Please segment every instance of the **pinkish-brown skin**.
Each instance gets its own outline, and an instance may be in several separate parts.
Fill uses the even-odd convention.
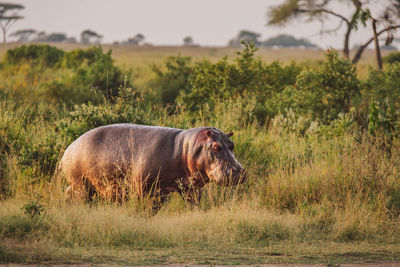
[[[227,134],[215,128],[207,127],[194,128],[186,130],[172,128],[148,126],[129,124],[115,124],[96,128],[85,133],[72,143],[65,151],[59,166],[58,173],[65,177],[69,185],[67,189],[67,195],[71,198],[82,200],[91,198],[95,192],[107,200],[120,200],[126,196],[129,190],[140,191],[136,193],[157,195],[163,198],[173,191],[179,192],[191,202],[199,202],[202,187],[210,182],[226,186],[234,185],[244,182],[246,177],[244,169],[233,155],[233,142],[229,139],[234,133]]]

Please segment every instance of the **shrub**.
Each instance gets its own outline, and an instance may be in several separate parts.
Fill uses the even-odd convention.
[[[39,44],[37,46],[36,44],[27,46],[23,45],[12,49],[8,49],[3,60],[4,64],[17,65],[25,63],[29,63],[39,65],[43,68],[50,67],[55,67],[61,63],[64,55],[64,51],[52,46]]]
[[[153,64],[151,67],[152,71],[156,74],[156,78],[150,82],[150,86],[155,88],[159,96],[161,101],[164,105],[169,104],[174,104],[177,97],[181,91],[186,93],[191,90],[191,86],[189,82],[189,77],[192,72],[192,68],[190,65],[191,57],[186,57],[179,56],[175,57],[168,57],[165,63],[165,70],[159,66]]]
[[[400,62],[400,52],[392,52],[387,55],[388,56],[383,57],[382,61],[385,63],[392,64],[398,62]]]
[[[368,77],[364,84],[363,96],[364,95],[363,103],[366,108],[363,112],[367,114],[368,118],[368,128],[371,133],[379,131],[392,135],[394,132],[398,135],[400,128],[398,123],[400,114],[399,110],[400,106],[400,92],[399,88],[400,80],[400,63],[393,63],[391,67],[381,71],[370,69]]]
[[[94,64],[100,57],[104,55],[102,51],[101,47],[94,47],[96,46],[86,49],[76,49],[66,53],[65,54],[63,62],[63,66],[64,66],[71,69],[77,69],[82,65],[84,64],[89,65]]]
[[[205,60],[195,64],[192,73],[189,78],[192,89],[187,93],[183,93],[182,101],[193,111],[200,109],[203,105],[208,104],[213,109],[216,103],[232,97],[245,96],[250,94],[255,96],[257,101],[257,116],[262,124],[265,118],[270,110],[265,106],[265,101],[269,99],[277,93],[282,91],[285,87],[294,83],[297,75],[301,69],[293,63],[283,68],[279,62],[274,62],[267,66],[260,58],[255,58],[256,47],[252,44],[245,44],[245,48],[237,53],[233,63],[228,62],[227,57],[215,63]]]
[[[68,113],[66,117],[57,123],[56,131],[64,138],[67,144],[70,143],[88,130],[101,126],[116,123],[135,123],[142,124],[149,123],[145,116],[140,104],[141,99],[132,88],[121,88],[119,96],[116,100],[115,104],[108,104],[97,106],[90,104],[76,105],[72,111]]]
[[[277,108],[280,112],[284,112],[283,108],[292,108],[296,113],[308,116],[313,120],[318,120],[324,124],[328,124],[333,120],[337,118],[340,113],[348,113],[351,107],[355,106],[359,102],[360,94],[360,83],[357,77],[356,68],[350,62],[339,58],[337,52],[333,51],[329,51],[326,55],[326,61],[316,69],[307,69],[302,71],[296,78],[296,84],[288,87],[280,94],[274,98]]]
[[[65,65],[71,67],[76,70],[75,74],[72,78],[73,82],[84,87],[97,89],[103,93],[107,98],[111,99],[118,95],[118,89],[122,86],[131,86],[130,82],[126,79],[129,73],[125,73],[115,66],[111,54],[111,50],[104,54],[100,47],[93,47],[86,50],[76,50],[67,54],[65,61]]]
[[[9,171],[8,160],[9,158],[19,154],[22,149],[29,146],[29,137],[26,130],[32,121],[34,111],[29,111],[23,108],[18,108],[11,104],[5,107],[0,103],[0,110],[1,114],[0,119],[0,198],[11,196],[10,187],[12,177],[10,177]]]
[[[103,97],[113,100],[118,94],[118,88],[122,86],[130,87],[132,83],[126,78],[130,76],[130,72],[123,71],[115,65],[111,55],[111,50],[103,54],[101,47],[93,47],[85,50],[77,49],[70,52],[65,52],[57,48],[46,45],[30,45],[28,46],[23,46],[8,50],[3,60],[3,65],[10,65],[10,68],[4,68],[4,73],[10,75],[17,76],[11,80],[13,87],[17,87],[14,83],[23,88],[13,88],[12,94],[16,94],[21,93],[27,95],[29,94],[29,98],[25,96],[21,97],[26,101],[32,97],[36,103],[43,101],[43,96],[46,102],[53,104],[66,104],[71,107],[74,104],[93,102],[97,104]],[[5,89],[11,85],[8,81],[5,85]]]
[[[76,81],[72,81],[70,77],[65,76],[60,80],[52,80],[48,82],[45,82],[41,85],[43,92],[42,94],[48,103],[60,104],[64,104],[70,107],[78,104],[90,102],[96,104],[103,101],[104,96],[102,92],[98,90],[94,89],[87,85],[81,84],[77,84]]]
[[[24,213],[26,215],[32,219],[39,217],[40,215],[44,213],[45,210],[43,206],[39,203],[39,199],[38,199],[34,201],[31,201],[23,206],[22,207],[21,209]]]

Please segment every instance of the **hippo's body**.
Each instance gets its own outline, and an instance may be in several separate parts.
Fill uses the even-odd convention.
[[[226,185],[236,184],[242,181],[244,171],[241,165],[237,162],[232,153],[233,147],[233,142],[229,140],[230,134],[225,134],[218,129],[207,127],[196,128],[185,130],[162,127],[147,126],[131,124],[115,124],[96,128],[85,133],[76,140],[66,149],[59,166],[59,173],[65,177],[70,186],[67,191],[69,195],[82,199],[89,197],[91,193],[96,192],[106,199],[118,200],[124,197],[129,190],[134,190],[138,193],[156,193],[163,197],[171,192],[191,188],[200,188],[210,181],[214,181],[219,184]]]

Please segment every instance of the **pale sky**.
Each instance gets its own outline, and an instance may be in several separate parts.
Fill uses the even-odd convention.
[[[67,33],[68,36],[74,36],[79,40],[80,33],[86,29],[93,30],[104,36],[103,43],[111,43],[115,41],[123,41],[141,32],[146,38],[145,42],[157,45],[179,45],[183,43],[183,38],[191,35],[195,43],[206,46],[224,46],[242,29],[250,30],[262,34],[261,41],[282,33],[293,35],[298,38],[306,38],[324,49],[331,46],[338,49],[342,48],[344,26],[340,33],[320,36],[319,32],[322,26],[319,22],[309,23],[298,21],[281,28],[266,26],[267,18],[266,12],[269,6],[282,2],[281,0],[165,0],[29,0],[14,0],[13,3],[20,3],[26,7],[19,13],[26,18],[15,23],[9,33],[17,30],[31,28],[48,33],[57,32]],[[370,32],[362,29],[360,32],[352,36],[351,46],[369,38]],[[327,28],[334,28],[337,24],[333,18],[325,24]],[[346,12],[346,7],[340,6],[336,7],[339,12]]]

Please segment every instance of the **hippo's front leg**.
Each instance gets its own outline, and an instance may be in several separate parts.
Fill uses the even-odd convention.
[[[184,179],[177,181],[178,189],[179,190],[177,190],[184,200],[185,201],[186,201],[192,205],[198,205],[200,202],[202,194],[202,192],[204,184],[201,185],[203,186],[200,186],[193,182],[193,180],[189,178],[190,179]]]

